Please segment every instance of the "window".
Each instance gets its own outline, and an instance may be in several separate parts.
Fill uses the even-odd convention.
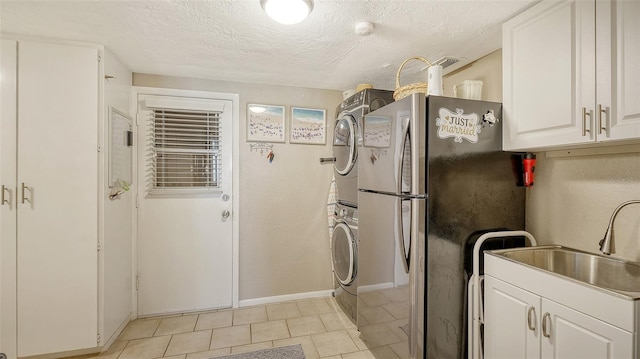
[[[211,190],[218,191],[221,186],[221,167],[222,161],[220,147],[220,111],[189,110],[166,108],[153,108],[152,129],[153,154],[152,152],[153,181],[152,192],[166,192],[174,190],[186,189]]]

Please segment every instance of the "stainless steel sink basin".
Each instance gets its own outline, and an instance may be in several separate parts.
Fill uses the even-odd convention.
[[[575,249],[559,246],[541,246],[495,251],[494,253],[517,262],[531,266],[601,288],[618,292],[635,297],[640,297],[640,263],[632,262],[610,257],[585,252]]]

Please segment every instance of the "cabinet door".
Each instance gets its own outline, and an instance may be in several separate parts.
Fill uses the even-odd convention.
[[[540,358],[540,337],[539,319],[540,297],[487,275],[485,275],[485,297],[484,316],[485,320],[484,333],[484,352],[486,358],[500,359],[521,358]]]
[[[505,150],[517,150],[592,142],[595,138],[592,129],[592,113],[595,100],[595,1],[547,1],[539,4],[504,24],[503,29],[503,116],[505,120],[503,131],[503,146]],[[583,117],[583,107],[587,113]]]
[[[18,305],[18,357],[96,347],[98,320],[97,290],[98,178],[98,49],[37,42],[18,42],[18,225],[17,257]]]
[[[597,47],[597,93],[596,124],[598,140],[619,140],[640,138],[640,82],[640,21],[640,1],[620,1],[596,1]]]
[[[546,332],[549,336],[542,335],[542,358],[597,358],[602,359],[625,358],[632,358],[634,339],[633,334],[554,302],[543,298],[542,305],[541,320],[546,321]]]
[[[0,184],[5,187],[0,190],[4,191],[3,196],[4,201],[0,205],[0,351],[6,354],[8,358],[16,357],[16,262],[16,138],[16,117],[17,43],[13,40],[2,39],[0,53]]]

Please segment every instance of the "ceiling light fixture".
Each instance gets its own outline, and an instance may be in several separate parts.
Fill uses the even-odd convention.
[[[290,25],[298,23],[305,19],[313,9],[313,0],[261,0],[260,2],[266,13],[274,20],[282,24]]]
[[[371,35],[374,31],[375,25],[372,23],[368,21],[362,21],[356,23],[354,29],[355,29],[355,33],[360,36],[366,36]]]

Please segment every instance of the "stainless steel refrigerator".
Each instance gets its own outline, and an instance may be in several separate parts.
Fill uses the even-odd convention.
[[[470,238],[482,230],[501,229],[524,229],[524,188],[516,186],[510,154],[502,151],[501,103],[414,94],[368,114],[364,119],[359,165],[358,318],[357,322],[361,340],[384,358],[386,349],[403,358],[466,358],[466,325],[467,279],[464,268],[465,247]]]

